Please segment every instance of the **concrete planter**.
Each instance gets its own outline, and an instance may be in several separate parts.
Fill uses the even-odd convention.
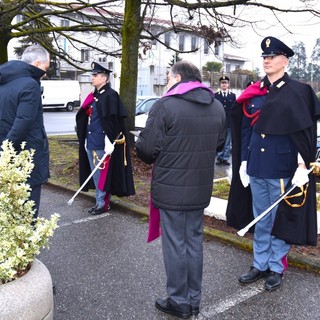
[[[50,273],[43,263],[36,259],[35,259],[29,271],[22,277],[6,284],[0,285],[0,319],[11,320],[53,320],[53,298],[52,281]]]

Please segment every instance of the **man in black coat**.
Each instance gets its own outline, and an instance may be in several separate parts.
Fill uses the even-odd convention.
[[[217,153],[217,158],[216,165],[230,165],[229,161],[231,150],[231,108],[236,99],[236,95],[229,90],[230,83],[230,79],[226,76],[219,77],[220,90],[215,93],[215,98],[221,102],[224,108],[226,115],[227,128],[226,135],[225,143],[222,150]]]
[[[38,217],[41,193],[41,186],[49,179],[49,154],[48,141],[43,122],[43,112],[41,98],[40,80],[45,74],[50,62],[49,53],[42,47],[38,45],[33,45],[25,49],[22,55],[21,61],[14,60],[6,63],[0,66],[0,143],[6,139],[12,141],[16,150],[20,150],[20,146],[22,142],[26,141],[26,149],[35,149],[34,160],[34,168],[28,181],[31,188],[30,200],[35,201],[35,218]]]
[[[267,37],[261,42],[263,65],[266,75],[262,80],[248,87],[239,97],[236,104],[232,107],[233,147],[233,174],[227,210],[227,217],[228,225],[238,228],[244,227],[253,212],[254,217],[258,216],[273,204],[284,191],[293,183],[297,186],[279,205],[275,207],[255,225],[253,246],[254,250],[253,263],[249,271],[239,277],[239,282],[243,284],[252,283],[265,276],[265,289],[271,291],[280,287],[282,283],[282,277],[288,266],[287,257],[291,244],[302,245],[316,245],[317,239],[317,223],[315,181],[315,177],[309,174],[310,163],[315,161],[317,132],[317,120],[320,116],[320,104],[315,94],[310,86],[291,79],[285,72],[288,60],[295,52],[278,39],[273,37]]]
[[[153,163],[153,172],[151,188],[152,205],[160,210],[163,254],[167,277],[167,299],[156,299],[156,306],[159,310],[185,319],[198,314],[200,305],[203,261],[203,211],[209,204],[211,197],[214,173],[214,160],[217,147],[224,143],[225,131],[225,113],[220,102],[215,100],[213,92],[206,86],[201,83],[200,71],[192,64],[186,61],[180,61],[173,66],[168,75],[168,92],[154,104],[149,113],[145,129],[141,132],[136,143],[137,153],[140,159],[149,164]]]
[[[110,87],[109,78],[112,71],[93,61],[92,66],[92,83],[95,88],[94,92],[90,93],[84,102],[76,115],[77,131],[79,142],[79,162],[80,184],[81,186],[106,152],[108,155],[101,168],[99,168],[93,176],[93,183],[91,179],[84,189],[92,188],[96,188],[96,204],[87,211],[93,215],[101,214],[109,210],[109,203],[111,195],[124,196],[135,195],[131,163],[129,146],[127,142],[127,132],[124,120],[127,116],[127,112],[117,92]],[[117,136],[121,133],[120,138]]]

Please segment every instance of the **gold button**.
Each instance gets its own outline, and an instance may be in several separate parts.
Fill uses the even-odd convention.
[[[265,152],[265,149],[263,148],[261,148],[261,152]]]

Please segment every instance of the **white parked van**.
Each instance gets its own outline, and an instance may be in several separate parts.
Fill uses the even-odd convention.
[[[43,108],[64,108],[68,111],[73,111],[75,107],[80,107],[80,85],[78,81],[72,80],[42,80],[41,82],[42,96],[42,100]]]

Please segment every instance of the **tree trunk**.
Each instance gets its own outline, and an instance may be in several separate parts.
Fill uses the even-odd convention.
[[[12,29],[10,29],[12,22],[15,16],[19,13],[19,9],[17,3],[13,3],[13,1],[11,0],[1,0],[2,4],[1,6],[0,21],[0,64],[2,64],[8,61],[8,44],[11,39],[12,39],[12,34],[11,36]]]
[[[127,124],[128,130],[134,130],[135,111],[136,103],[137,78],[138,70],[138,52],[140,35],[142,30],[142,26],[143,20],[141,16],[141,0],[125,0],[125,13],[122,34],[122,52],[120,90],[120,95],[128,111],[129,117]],[[134,136],[130,134],[130,146],[134,147]]]
[[[8,55],[7,48],[9,40],[7,36],[6,35],[5,30],[4,32],[1,28],[0,30],[0,64],[2,64],[8,61]]]

